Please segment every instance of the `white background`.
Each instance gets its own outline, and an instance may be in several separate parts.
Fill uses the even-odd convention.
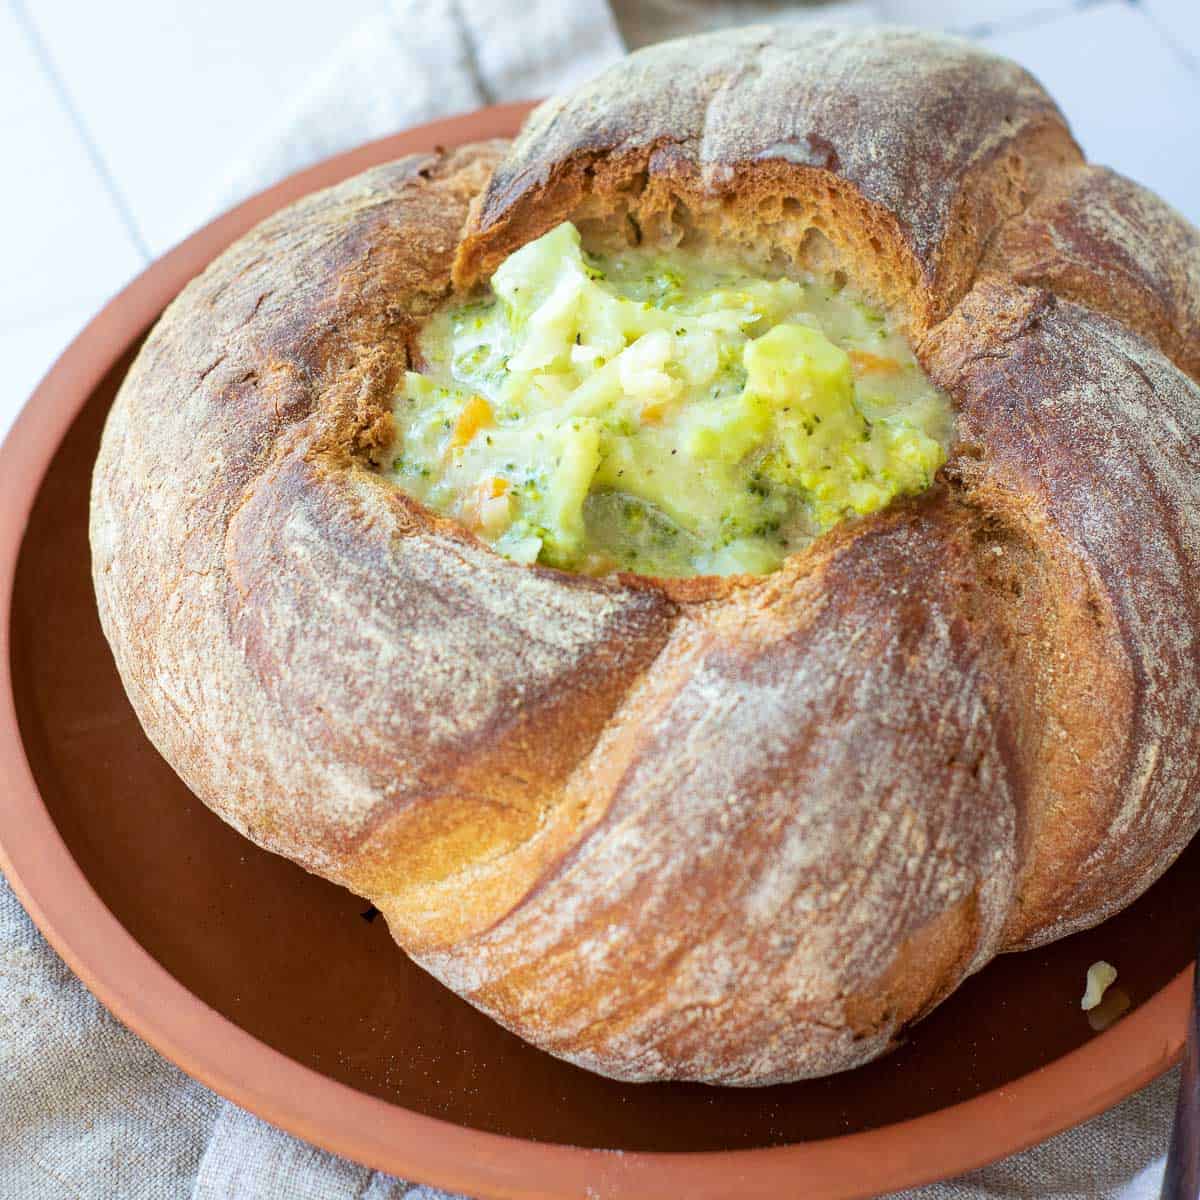
[[[56,355],[106,299],[156,257],[212,216],[227,197],[231,166],[244,158],[356,25],[381,13],[385,0],[0,0],[0,222],[4,284],[0,299],[0,436]],[[1088,154],[1154,188],[1200,224],[1200,0],[877,0],[868,6],[884,19],[963,32],[1027,65],[1056,96]],[[380,87],[402,86],[402,80],[383,79]]]

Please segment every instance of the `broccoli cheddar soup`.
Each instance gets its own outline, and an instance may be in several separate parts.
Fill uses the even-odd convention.
[[[407,372],[395,404],[396,437],[384,467],[398,486],[438,511],[454,517],[510,559],[596,574],[619,570],[662,576],[767,572],[835,523],[926,488],[945,457],[953,423],[948,400],[927,380],[904,337],[848,290],[814,278],[768,278],[691,251],[626,251],[600,258],[585,253],[575,226],[563,224],[509,256],[494,274],[489,295],[442,310],[430,319],[421,336],[422,370]]]

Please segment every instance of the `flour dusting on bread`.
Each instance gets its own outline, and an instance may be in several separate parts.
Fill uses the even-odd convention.
[[[634,55],[580,91],[539,107],[517,140],[410,157],[303,200],[243,237],[182,292],[148,338],[113,405],[93,479],[91,539],[99,614],[133,705],[153,742],[205,803],[257,842],[371,898],[410,954],[478,1006],[544,1049],[610,1076],[755,1085],[841,1070],[877,1056],[993,955],[1090,926],[1145,890],[1200,826],[1200,409],[1196,233],[1162,203],[1083,159],[1054,103],[1024,70],[953,39],[892,30],[756,28],[664,45]],[[387,483],[372,457],[390,440],[391,405],[424,321],[437,306],[482,282],[510,251],[567,219],[594,245],[734,245],[769,271],[839,272],[887,310],[957,407],[958,442],[931,490],[831,532],[762,578],[590,579],[510,562]]]

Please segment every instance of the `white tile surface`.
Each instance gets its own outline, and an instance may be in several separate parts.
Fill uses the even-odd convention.
[[[0,193],[0,226],[3,230],[4,280],[8,286],[0,289],[0,330],[72,309],[83,299],[111,294],[141,268],[142,260],[105,186],[9,5],[0,2],[0,141],[6,157],[6,173]]]
[[[1200,72],[1200,0],[1140,0],[1140,5],[1154,23],[1167,37],[1193,70]]]
[[[890,22],[963,33],[970,33],[988,28],[1005,28],[1028,25],[1068,11],[1076,6],[1078,0],[876,0],[882,19]]]
[[[58,356],[101,306],[108,296],[98,294],[89,299],[78,300],[69,307],[53,315],[24,321],[0,321],[0,359],[4,364],[0,389],[0,441],[4,437],[24,403]]]
[[[1110,0],[1032,27],[982,38],[983,44],[1022,63],[1042,81],[1066,114],[1076,136],[1090,159],[1113,167],[1158,192],[1194,222],[1200,223],[1200,79],[1144,12],[1120,0]]]
[[[378,10],[385,0],[338,0],[332,3],[298,3],[281,0],[113,0],[83,4],[77,0],[28,0],[29,12],[97,148],[106,161],[149,248],[160,254],[214,214],[208,211],[219,178],[239,152],[252,145],[342,38],[365,16]],[[403,80],[379,79],[380,88],[403,86]]]

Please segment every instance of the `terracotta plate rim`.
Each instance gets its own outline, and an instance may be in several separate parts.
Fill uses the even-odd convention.
[[[1190,966],[1106,1034],[1007,1085],[922,1117],[842,1137],[764,1149],[683,1153],[629,1153],[542,1143],[470,1129],[399,1107],[323,1076],[263,1043],[198,999],[151,957],[106,907],[70,853],[37,789],[17,726],[10,651],[13,587],[23,532],[44,473],[66,431],[97,384],[186,282],[237,236],[271,212],[301,195],[399,155],[488,137],[511,136],[531,105],[524,103],[491,107],[419,127],[357,148],[302,171],[229,211],[152,264],[109,303],[69,346],[36,389],[0,449],[0,795],[0,865],[40,930],[76,974],[117,1018],[184,1071],[243,1108],[325,1149],[403,1178],[480,1196],[528,1200],[591,1194],[618,1197],[773,1197],[802,1183],[807,1195],[845,1200],[952,1176],[1020,1150],[1099,1113],[1164,1072],[1181,1054],[1188,1006]]]

